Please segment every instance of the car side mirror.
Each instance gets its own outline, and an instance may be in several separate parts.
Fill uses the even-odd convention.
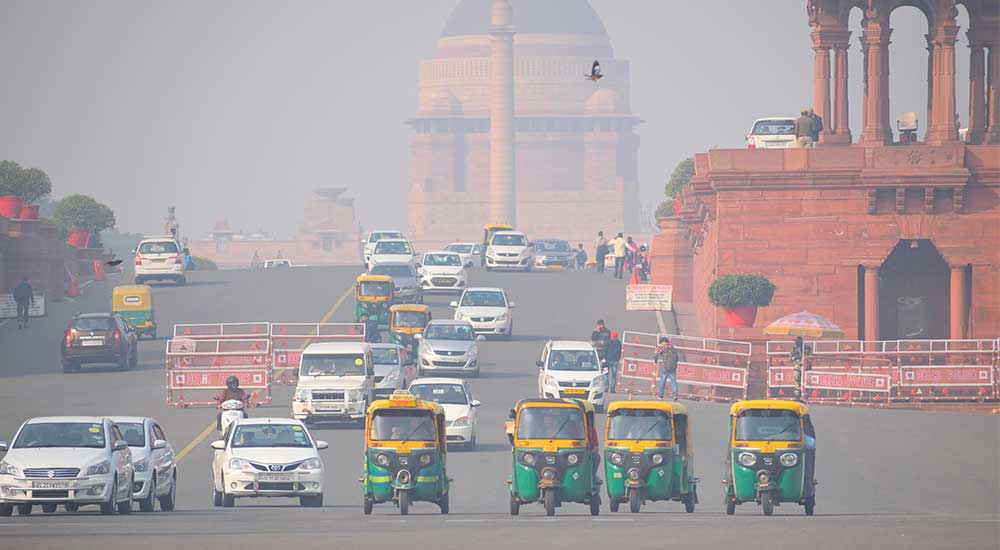
[[[374,367],[372,366],[368,366],[366,369],[366,375],[369,376],[374,376],[375,372],[374,371]]]
[[[330,446],[329,445],[326,441],[318,440],[316,442],[316,446],[317,450],[322,450],[326,449]]]
[[[7,452],[9,448],[9,443],[6,441],[0,441],[0,452]]]
[[[515,419],[516,415],[516,413],[515,409],[510,409],[508,413],[508,418],[512,420]]]
[[[458,302],[456,301],[451,301],[449,304],[449,306],[453,308],[457,308],[458,306]]]
[[[112,451],[120,451],[128,449],[128,443],[123,440],[118,440],[113,443]]]
[[[215,450],[225,450],[225,441],[221,440],[216,440],[211,443],[211,448]]]
[[[478,400],[474,399],[470,402],[470,406],[473,407],[477,407],[481,406],[481,402]]]
[[[536,366],[540,368],[543,368],[544,366],[544,362],[540,360],[536,361]]]
[[[158,450],[166,448],[167,444],[167,441],[160,439],[153,441],[152,448],[154,450]]]
[[[484,335],[481,334],[476,336],[476,340],[480,342],[485,341],[486,339],[485,335]]]
[[[508,306],[509,309],[513,309],[516,308],[516,303],[514,302],[510,302]]]

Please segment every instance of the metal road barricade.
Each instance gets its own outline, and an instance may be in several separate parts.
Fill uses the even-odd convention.
[[[197,324],[180,324],[174,325],[173,338],[178,339],[231,339],[266,338],[269,333],[269,322],[245,322],[243,323],[219,323]]]
[[[269,340],[265,338],[224,340],[216,339],[173,339],[167,342],[166,357],[166,401],[168,405],[187,406],[204,406],[217,404],[212,395],[226,388],[225,379],[230,376],[235,376],[239,379],[240,387],[252,394],[252,400],[257,404],[267,404],[271,402],[270,351]]]
[[[620,391],[631,394],[641,394],[652,395],[656,393],[656,386],[659,374],[657,367],[653,361],[653,356],[657,341],[657,334],[626,331],[622,332],[622,357],[619,363],[617,387]]]
[[[898,365],[900,374],[899,385],[900,400],[919,401],[968,400],[997,400],[997,340],[984,340],[902,340],[897,342]]]
[[[271,345],[271,357],[272,379],[275,384],[293,385],[297,383],[302,351],[310,344],[321,342],[352,341],[363,342],[365,336],[364,323],[271,323],[269,329],[269,337]]]

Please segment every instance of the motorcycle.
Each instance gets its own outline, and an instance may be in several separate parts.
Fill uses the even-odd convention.
[[[220,405],[221,412],[220,415],[220,435],[225,434],[230,424],[241,418],[245,417],[245,406],[243,401],[236,399],[232,399],[224,401]]]

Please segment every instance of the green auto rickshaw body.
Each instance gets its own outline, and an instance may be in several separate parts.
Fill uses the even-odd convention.
[[[384,275],[374,275],[362,274],[355,280],[355,321],[360,322],[361,314],[367,314],[370,320],[374,320],[381,325],[389,326],[389,312],[394,300],[394,284],[391,277]]]

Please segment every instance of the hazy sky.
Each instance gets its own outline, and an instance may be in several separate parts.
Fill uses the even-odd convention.
[[[405,228],[405,197],[409,182],[409,127],[403,123],[416,112],[417,61],[432,57],[440,31],[457,0],[92,0],[0,0],[0,157],[45,169],[53,179],[55,198],[76,192],[90,194],[114,208],[122,231],[160,232],[167,205],[176,203],[183,233],[204,236],[215,220],[226,216],[234,228],[290,236],[300,221],[303,201],[316,186],[345,186],[356,200],[362,224]],[[754,117],[793,114],[811,103],[813,60],[804,0],[590,0],[607,27],[616,56],[631,61],[633,113],[641,117],[640,182],[644,204],[661,200],[664,180],[678,160],[712,146],[740,147]],[[891,54],[892,120],[902,111],[916,110],[924,128],[926,116],[926,21],[915,8],[903,8],[894,12]],[[860,134],[861,70],[857,40],[861,12],[854,10],[851,55],[852,131]],[[968,52],[963,31],[958,51],[958,108],[963,126],[967,122]],[[958,22],[968,22],[963,7]]]

